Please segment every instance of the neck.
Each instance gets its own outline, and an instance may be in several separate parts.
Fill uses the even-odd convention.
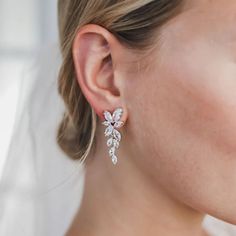
[[[204,215],[173,198],[160,186],[148,177],[140,170],[129,161],[129,156],[123,154],[124,150],[118,151],[118,163],[114,167],[107,155],[107,147],[101,144],[96,151],[96,155],[87,157],[93,160],[86,164],[86,172],[85,177],[84,192],[80,208],[66,236],[77,236],[81,235],[92,236],[106,236],[110,235],[135,236],[141,236],[145,235],[154,236],[160,235],[171,236],[200,236],[207,235],[202,228],[202,223]]]

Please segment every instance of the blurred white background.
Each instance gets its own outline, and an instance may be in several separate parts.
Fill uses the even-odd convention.
[[[9,145],[11,135],[14,122],[20,83],[24,73],[30,66],[32,62],[43,49],[51,44],[55,44],[58,38],[57,25],[57,0],[0,0],[0,109],[1,113],[0,118],[0,177],[1,175]]]

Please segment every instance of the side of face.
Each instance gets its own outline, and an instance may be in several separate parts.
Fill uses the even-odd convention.
[[[151,61],[148,70],[141,72],[137,70],[137,75],[133,74],[134,78],[127,81],[125,89],[125,98],[128,103],[130,131],[133,138],[130,150],[140,154],[135,159],[139,166],[153,178],[157,184],[161,185],[172,195],[193,208],[207,213],[230,223],[236,224],[236,105],[236,1],[228,0],[226,5],[224,0],[206,1],[196,1],[193,6],[168,22],[161,30],[161,38],[160,45],[154,49],[150,55]]]

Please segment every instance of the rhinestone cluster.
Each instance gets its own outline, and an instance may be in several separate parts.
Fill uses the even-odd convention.
[[[105,121],[102,122],[103,125],[107,126],[104,133],[107,138],[108,136],[107,145],[110,149],[109,150],[109,155],[111,158],[112,162],[114,165],[117,164],[117,157],[115,153],[116,150],[119,146],[119,144],[121,140],[121,135],[119,131],[115,128],[119,128],[123,126],[124,124],[124,122],[120,120],[123,113],[123,112],[122,108],[117,108],[112,114],[108,111],[104,111],[103,114],[105,118]]]

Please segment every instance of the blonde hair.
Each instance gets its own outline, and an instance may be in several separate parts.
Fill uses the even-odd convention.
[[[66,109],[63,119],[59,127],[57,137],[57,141],[62,150],[73,159],[79,159],[82,163],[87,156],[96,140],[95,139],[96,128],[98,119],[93,109],[87,101],[82,92],[76,79],[75,71],[72,54],[72,44],[78,30],[83,26],[90,23],[97,24],[105,28],[115,35],[121,43],[125,44],[128,48],[132,48],[140,50],[144,50],[151,44],[154,37],[154,29],[160,27],[169,19],[179,12],[182,0],[58,0],[58,18],[60,41],[60,46],[62,58],[62,63],[59,74],[58,86],[58,90],[64,101]]]

